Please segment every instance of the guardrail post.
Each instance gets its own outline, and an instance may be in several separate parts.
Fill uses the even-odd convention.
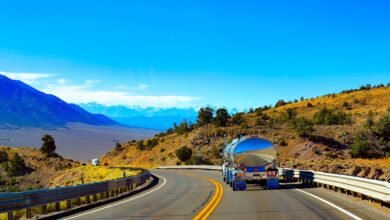
[[[32,213],[32,209],[31,208],[27,208],[26,211],[26,218],[28,219],[33,217]]]
[[[93,201],[96,202],[97,202],[98,198],[97,199],[97,194],[93,194]]]
[[[47,206],[46,204],[41,206],[42,210],[42,214],[47,214],[48,211]]]
[[[68,200],[66,201],[67,207],[65,208],[70,209],[72,208],[72,201],[70,200]]]
[[[60,202],[56,202],[55,205],[55,211],[60,211]]]
[[[81,202],[81,198],[77,198],[76,201],[76,205],[79,206],[80,206]]]
[[[109,198],[110,196],[110,191],[106,191],[105,196],[105,198]]]
[[[90,195],[87,195],[86,198],[86,203],[89,204],[90,204]]]
[[[14,215],[13,211],[9,212],[7,214],[7,219],[10,220],[14,220]]]

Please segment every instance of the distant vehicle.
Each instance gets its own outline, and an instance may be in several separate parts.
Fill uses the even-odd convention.
[[[92,159],[92,165],[95,166],[100,166],[100,160],[98,159]]]
[[[224,162],[222,166],[222,172],[223,180],[231,186],[234,191],[239,190],[246,190],[248,181],[259,181],[266,189],[275,189],[279,188],[279,180],[277,166],[277,152],[275,147],[270,141],[254,136],[245,136],[238,139],[234,139],[231,143],[226,145],[223,151]]]

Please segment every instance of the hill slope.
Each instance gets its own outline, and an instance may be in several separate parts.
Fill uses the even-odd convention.
[[[182,146],[186,146],[192,149],[197,158],[189,162],[221,164],[222,160],[219,156],[219,149],[223,146],[224,136],[228,142],[239,134],[250,134],[259,135],[274,142],[278,149],[281,166],[341,173],[379,178],[390,179],[390,160],[388,156],[390,147],[380,147],[372,150],[383,159],[356,159],[351,157],[351,148],[356,142],[356,137],[362,132],[368,133],[369,129],[364,126],[369,111],[373,111],[373,119],[376,123],[381,118],[390,113],[390,86],[349,91],[338,94],[333,94],[313,99],[298,101],[273,108],[265,108],[243,114],[238,114],[229,120],[228,125],[224,127],[218,127],[213,124],[191,128],[184,132],[170,132],[159,135],[142,143],[136,142],[130,142],[112,150],[102,157],[102,161],[115,165],[126,165],[150,167],[161,165],[172,165],[180,163],[175,154],[175,150]],[[297,119],[304,117],[311,125],[325,107],[335,115],[345,118],[343,123],[324,124],[316,123],[312,126],[313,132],[308,136],[304,137],[297,132]]]
[[[76,105],[67,103],[53,95],[49,95],[39,91],[28,85],[20,81],[12,80],[0,74],[0,125],[22,127],[35,127],[62,126],[72,122],[77,123],[75,122],[91,125],[118,125],[118,123],[103,115],[95,115],[88,112]]]

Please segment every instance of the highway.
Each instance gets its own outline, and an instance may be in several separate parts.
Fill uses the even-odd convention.
[[[204,177],[218,181],[223,187],[223,196],[211,213],[208,219],[243,219],[247,220],[254,219],[390,219],[390,217],[370,206],[360,201],[354,201],[350,198],[332,191],[319,188],[303,188],[297,183],[282,183],[279,190],[265,190],[258,186],[250,183],[247,191],[234,191],[221,181],[220,173],[208,171],[194,171],[152,170],[152,173],[159,177],[159,183],[149,190],[125,199],[66,217],[63,219],[192,219],[202,212],[209,203],[215,199],[216,185]]]

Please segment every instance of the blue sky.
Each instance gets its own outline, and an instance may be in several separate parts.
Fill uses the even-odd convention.
[[[377,84],[390,82],[390,5],[387,1],[174,1],[26,1],[10,0],[0,2],[0,72],[12,78],[20,79],[46,92],[55,94],[69,102],[77,103],[94,101],[108,105],[118,104],[167,107],[171,106],[182,107],[211,105],[242,109],[271,104],[282,98],[288,100],[301,97],[310,97],[357,87],[365,83]]]

